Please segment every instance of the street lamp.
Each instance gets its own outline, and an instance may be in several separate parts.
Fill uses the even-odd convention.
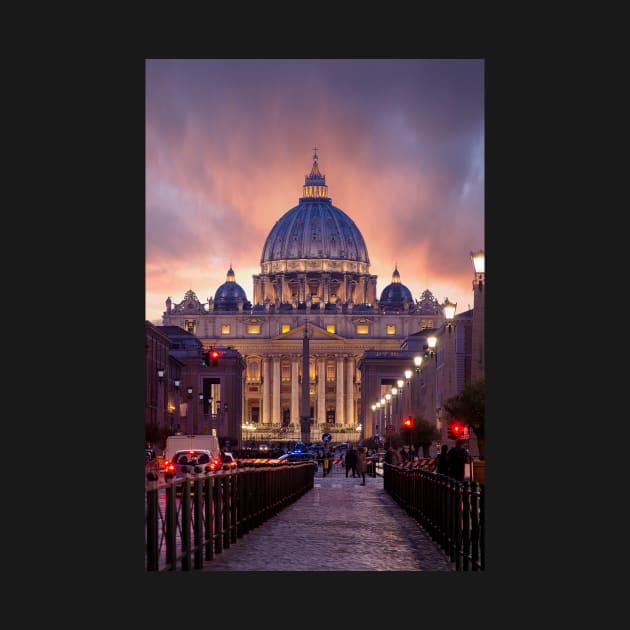
[[[187,388],[187,396],[186,419],[186,431],[190,434],[194,434],[195,432],[191,427],[192,414],[191,413],[191,404],[193,389],[190,385]]]
[[[408,405],[405,405],[404,413],[406,413],[408,408],[411,412],[411,397],[410,380],[413,374],[412,370],[408,369],[404,371],[404,376],[406,380],[406,386]]]
[[[176,431],[180,431],[181,414],[180,403],[180,391],[181,379],[174,379],[175,395],[175,405],[177,417],[177,422],[175,427]]]
[[[437,343],[437,337],[434,335],[430,335],[427,339],[428,356],[431,357],[435,357],[436,362],[437,360],[437,354],[435,350]]]
[[[199,400],[201,413],[205,415],[204,404],[204,395],[203,393],[199,393],[198,398],[199,396]],[[209,432],[206,426],[206,430],[208,434]],[[206,423],[207,425],[207,421],[206,419]]]
[[[446,325],[450,335],[452,329],[457,303],[451,303],[446,296],[443,306],[444,313],[446,321]]]
[[[385,424],[391,423],[391,401],[390,403],[392,396],[389,392],[385,396],[386,403]],[[388,406],[389,408],[389,414],[388,411]]]
[[[157,368],[158,384],[157,416],[157,424],[161,432],[164,422],[164,394],[163,381],[165,372],[165,368]]]
[[[481,291],[483,290],[483,286],[485,279],[485,255],[483,250],[479,250],[481,251],[475,253],[469,252],[474,266],[475,272],[475,281],[477,284],[477,288]]]
[[[421,365],[423,361],[423,357],[419,355],[418,355],[413,358],[416,370],[416,374],[420,374]]]

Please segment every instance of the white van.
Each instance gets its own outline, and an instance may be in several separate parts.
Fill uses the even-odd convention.
[[[185,450],[208,450],[212,459],[221,457],[221,452],[217,436],[207,435],[173,435],[166,438],[166,446],[164,456],[166,460],[171,460],[176,451]]]

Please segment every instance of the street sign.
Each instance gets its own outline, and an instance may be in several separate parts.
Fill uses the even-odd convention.
[[[329,433],[324,433],[322,436],[322,440],[327,443],[331,441],[332,437],[333,436]]]
[[[386,427],[386,433],[393,433],[394,431],[394,425],[392,424],[387,424]]]

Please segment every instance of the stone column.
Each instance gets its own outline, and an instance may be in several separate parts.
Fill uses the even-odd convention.
[[[344,424],[349,425],[356,424],[354,416],[354,375],[355,371],[354,366],[354,357],[346,357],[346,372],[345,401],[345,420]]]
[[[274,356],[272,360],[273,370],[272,397],[272,414],[271,418],[272,422],[279,422],[281,418],[280,407],[281,376],[280,371],[280,357]]]
[[[262,414],[261,423],[267,424],[271,422],[271,405],[270,407],[271,399],[271,379],[269,367],[269,357],[267,356],[262,358],[263,397],[262,404]]]
[[[320,357],[317,357],[318,367],[317,403],[317,407],[316,411],[317,417],[317,421],[320,426],[326,422],[326,356]]]
[[[345,424],[344,393],[344,359],[343,355],[338,355],[336,358],[336,366],[337,370],[336,379],[336,399],[335,420],[337,426],[342,426]]]

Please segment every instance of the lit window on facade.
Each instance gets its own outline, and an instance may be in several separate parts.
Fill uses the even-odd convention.
[[[366,324],[358,324],[356,328],[356,333],[359,335],[365,335],[369,334],[369,326]]]
[[[247,330],[248,334],[257,335],[261,334],[261,328],[260,324],[249,324],[247,328]]]
[[[291,329],[290,324],[282,324],[281,327],[281,333],[283,334],[289,332]]]
[[[433,320],[427,320],[423,319],[421,322],[421,329],[432,328],[434,327],[433,322]]]
[[[228,324],[223,324],[221,327],[221,334],[224,335],[229,335],[231,332],[231,326]]]
[[[327,372],[326,375],[326,379],[330,382],[335,381],[336,377],[336,371],[334,363],[328,363],[326,367]]]
[[[333,324],[327,324],[326,327],[327,332],[332,333],[334,334],[336,331],[336,326]]]
[[[291,380],[291,365],[287,363],[283,363],[281,366],[281,378],[283,382],[287,382]]]
[[[195,320],[185,320],[185,329],[187,332],[194,333],[195,331]]]
[[[396,326],[394,325],[387,325],[386,330],[387,334],[390,335],[395,335],[396,333]]]

